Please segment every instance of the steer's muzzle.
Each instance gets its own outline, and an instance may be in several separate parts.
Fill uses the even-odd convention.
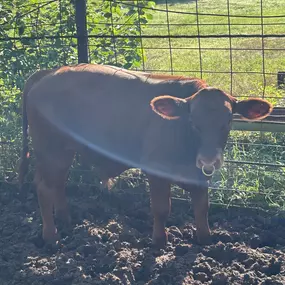
[[[200,169],[202,170],[203,174],[207,176],[211,176],[214,174],[215,170],[220,169],[223,164],[223,156],[221,151],[220,150],[213,156],[207,157],[201,153],[198,154],[196,160],[196,166]]]

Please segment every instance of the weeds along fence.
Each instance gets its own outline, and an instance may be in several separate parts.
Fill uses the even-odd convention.
[[[252,96],[266,98],[281,109],[275,110],[275,114],[283,115],[284,97],[285,93],[283,89],[285,65],[285,8],[280,1],[258,0],[247,1],[219,0],[206,0],[202,2],[190,0],[158,0],[154,2],[145,0],[94,0],[10,1],[6,0],[0,11],[0,51],[1,55],[0,68],[0,93],[1,99],[0,122],[0,171],[1,187],[16,183],[17,173],[16,166],[20,155],[21,141],[21,92],[27,77],[40,68],[47,68],[80,62],[111,64],[131,69],[173,74],[182,74],[202,78],[212,85],[221,88],[239,98],[244,98]],[[285,144],[284,125],[272,117],[273,122],[264,122],[260,124],[242,124],[236,121],[226,149],[226,163],[222,170],[217,173],[212,182],[210,191],[212,203],[250,207],[285,209]],[[75,163],[71,171],[70,183],[98,185],[96,179],[88,170],[83,170],[79,163]],[[119,180],[127,182],[129,186],[136,186],[143,182],[143,175],[138,171],[129,171]],[[174,189],[176,197],[185,198],[186,194]],[[33,167],[27,181],[31,181]]]

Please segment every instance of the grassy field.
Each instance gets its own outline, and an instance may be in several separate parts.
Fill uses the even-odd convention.
[[[281,94],[272,87],[276,85],[277,79],[275,73],[284,70],[285,66],[284,50],[271,50],[285,48],[284,38],[267,38],[262,42],[262,38],[232,38],[230,43],[229,38],[200,39],[200,43],[197,39],[177,39],[144,39],[142,44],[145,49],[146,59],[145,68],[149,70],[173,71],[178,74],[186,74],[201,77],[200,69],[202,72],[202,77],[215,86],[231,91],[231,64],[233,73],[232,92],[235,96],[263,95],[263,84],[266,80],[265,96],[281,98]],[[161,11],[156,11],[152,20],[148,26],[143,32],[144,35],[197,35],[197,16],[178,13],[182,12],[196,13],[196,1],[168,1],[168,5],[162,0],[155,8],[169,11],[168,13]],[[200,35],[216,35],[229,34],[229,20],[227,16],[218,16],[198,15]],[[261,18],[240,18],[230,17],[230,31],[231,35],[246,34],[262,34]],[[236,15],[257,16],[261,15],[260,0],[241,1],[230,1],[229,10],[230,15]],[[197,2],[199,13],[228,15],[227,0],[206,0]],[[279,24],[285,22],[285,17],[281,18],[263,18],[264,25],[263,34],[285,34],[285,25]],[[285,14],[285,6],[279,1],[268,1],[263,1],[263,16]],[[198,48],[201,47],[201,61]],[[260,73],[266,72],[265,77]],[[266,49],[263,53],[262,46]],[[169,31],[167,23],[169,21]],[[232,47],[232,53],[229,52]]]
[[[284,105],[283,97],[285,93],[276,88],[278,71],[285,71],[285,59],[284,55],[285,43],[284,38],[253,38],[221,38],[201,39],[199,43],[197,39],[184,38],[170,39],[159,39],[143,39],[142,44],[145,50],[146,59],[144,63],[144,68],[155,72],[170,72],[187,75],[201,77],[213,86],[222,88],[238,97],[254,96],[259,97],[265,97],[275,105]],[[227,159],[237,161],[237,163],[226,163],[225,167],[217,174],[212,187],[220,189],[231,189],[232,191],[224,190],[212,191],[212,200],[221,203],[251,204],[265,206],[277,206],[285,209],[285,193],[284,188],[285,182],[284,167],[276,167],[269,164],[285,164],[285,136],[279,133],[239,132],[232,132],[226,152]],[[196,13],[196,1],[173,1],[169,0],[167,5],[164,0],[159,0],[155,8],[163,11],[156,11],[151,21],[143,31],[143,35],[197,35],[197,17],[184,12]],[[260,18],[233,17],[206,15],[198,15],[200,35],[218,35],[229,34],[229,20],[231,25],[230,30],[231,35],[248,34],[285,34],[285,17],[263,18],[263,30]],[[229,1],[229,8],[226,0],[205,0],[197,2],[199,13],[226,15],[234,15],[261,16],[261,7],[260,0],[250,0]],[[264,0],[262,7],[263,16],[285,15],[285,6],[279,1]],[[269,165],[251,165],[252,162],[266,163]],[[169,10],[167,14],[164,10]],[[199,44],[201,49],[199,54]]]

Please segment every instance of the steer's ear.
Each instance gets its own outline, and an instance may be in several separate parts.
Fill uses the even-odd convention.
[[[233,113],[237,113],[241,115],[244,119],[251,120],[259,120],[263,119],[269,115],[272,112],[273,108],[272,104],[265,100],[257,98],[252,98],[254,99],[249,99],[235,102],[233,108]]]
[[[152,99],[150,103],[152,110],[163,118],[165,119],[172,120],[179,119],[182,115],[185,110],[185,105],[186,107],[187,101],[184,99],[174,97],[167,95],[163,95],[165,96],[159,96]]]

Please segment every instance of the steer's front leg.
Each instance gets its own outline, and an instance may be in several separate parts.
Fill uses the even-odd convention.
[[[208,195],[208,187],[206,186],[188,186],[184,188],[185,190],[190,192],[191,196],[195,219],[196,227],[197,228],[196,232],[198,243],[202,244],[206,244],[210,242],[211,238],[211,236],[208,221],[209,200]]]
[[[149,183],[151,198],[151,209],[154,217],[153,232],[152,240],[154,245],[159,248],[163,248],[167,242],[167,234],[165,230],[165,225],[170,212],[171,207],[170,192],[171,187],[171,183],[163,179],[148,175],[148,179]]]

